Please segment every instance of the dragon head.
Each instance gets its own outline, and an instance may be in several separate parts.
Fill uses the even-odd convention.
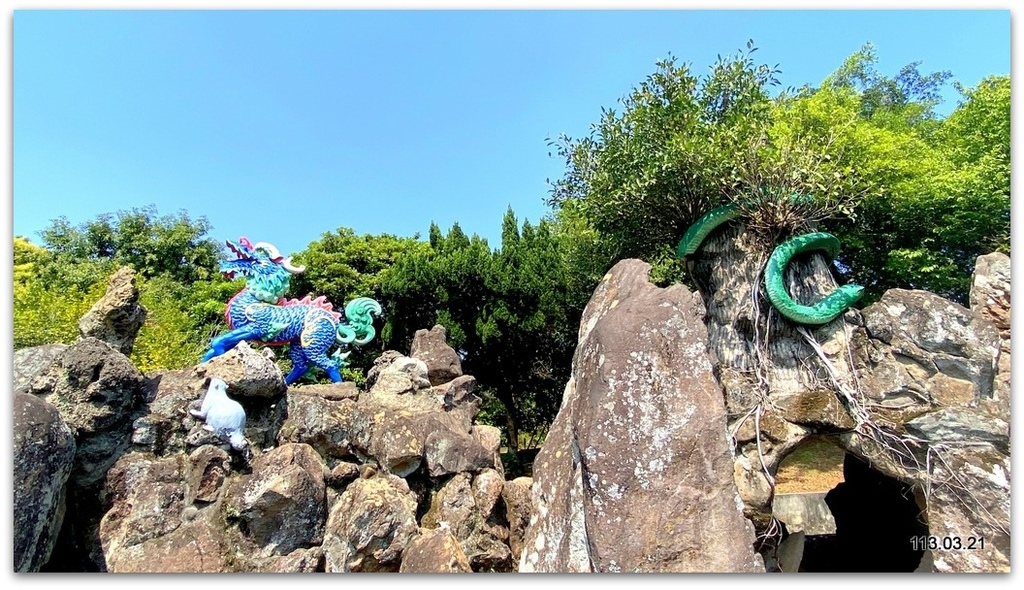
[[[247,278],[247,287],[260,299],[269,303],[276,303],[289,288],[291,275],[305,271],[305,267],[296,267],[292,265],[291,258],[282,256],[274,245],[267,242],[252,243],[242,236],[237,244],[226,240],[226,244],[236,259],[223,261],[220,265],[220,271],[228,278],[233,278],[237,275]]]

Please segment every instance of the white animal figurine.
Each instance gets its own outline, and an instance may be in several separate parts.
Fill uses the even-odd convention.
[[[219,378],[212,378],[207,392],[204,397],[199,411],[189,410],[192,415],[205,421],[205,429],[212,431],[219,436],[227,438],[233,449],[241,451],[248,448],[248,442],[243,435],[246,421],[244,409],[238,402],[227,397],[227,384]]]

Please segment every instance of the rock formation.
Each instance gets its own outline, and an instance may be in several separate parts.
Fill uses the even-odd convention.
[[[909,571],[1004,572],[1010,569],[1010,282],[1008,257],[997,253],[978,258],[968,309],[924,291],[890,290],[878,301],[812,330],[794,326],[772,312],[756,289],[759,258],[743,227],[730,227],[710,237],[692,268],[701,292],[651,286],[645,262],[623,260],[603,279],[583,314],[573,368],[558,414],[530,477],[506,481],[497,428],[475,423],[481,405],[474,376],[462,374],[457,355],[444,341],[444,329],[420,330],[411,354],[386,350],[369,370],[365,390],[348,383],[286,387],[274,361],[246,344],[195,368],[141,374],[125,355],[140,325],[127,272],[118,274],[97,317],[77,343],[16,351],[14,373],[15,571],[205,572],[728,571],[793,571],[816,548],[811,533],[788,534],[772,512],[776,473],[781,460],[809,436],[824,437],[845,450],[851,477],[830,496],[839,512],[834,547],[851,546],[850,530],[880,547],[889,546],[860,514],[863,489],[892,488],[903,502],[893,527],[936,538],[938,547],[908,552]],[[214,376],[245,409],[247,452],[239,452],[192,415]],[[813,254],[790,264],[789,287],[797,301],[812,301],[833,288],[825,261]],[[875,570],[838,562],[836,571]]]
[[[461,361],[456,351],[447,344],[447,332],[443,325],[436,325],[430,330],[421,329],[415,332],[410,351],[410,356],[424,361],[428,368],[427,374],[432,385],[439,385],[450,381],[462,375]]]
[[[15,392],[13,402],[13,457],[14,571],[19,572],[37,571],[50,559],[65,512],[66,483],[72,470],[75,453],[75,441],[71,431],[54,407],[41,399],[25,393]]]
[[[754,528],[745,517],[732,473],[733,458],[729,442],[723,391],[714,376],[708,353],[703,301],[680,284],[663,290],[648,282],[649,264],[628,259],[615,265],[601,282],[582,315],[579,342],[561,408],[534,463],[533,500],[535,510],[523,542],[520,571],[569,572],[764,572],[762,559],[754,550]]]
[[[79,321],[79,332],[81,337],[93,337],[106,342],[125,355],[131,354],[137,333],[144,323],[148,313],[146,309],[139,304],[139,291],[135,284],[135,272],[129,267],[122,267],[110,277],[106,292]]]
[[[514,571],[510,535],[521,540],[529,507],[519,497],[517,526],[510,528],[503,495],[505,486],[498,429],[474,423],[480,406],[474,377],[460,374],[431,383],[427,361],[389,350],[375,364],[373,385],[363,392],[350,383],[286,387],[274,361],[244,343],[214,360],[190,368],[142,375],[119,350],[91,336],[70,345],[22,353],[24,364],[18,378],[28,393],[16,395],[16,472],[27,487],[17,493],[17,571],[230,572]],[[245,409],[248,453],[237,450],[194,415],[213,377],[225,381],[228,394]],[[443,331],[432,331],[431,358],[443,357]]]

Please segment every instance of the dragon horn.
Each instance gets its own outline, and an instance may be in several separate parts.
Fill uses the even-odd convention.
[[[272,260],[277,261],[281,259],[282,257],[277,247],[272,244],[268,242],[257,242],[253,247],[253,249],[261,249],[267,252]]]
[[[259,242],[252,247],[255,249],[262,249],[266,251],[275,262],[279,262],[282,266],[284,268],[293,274],[297,274],[303,272],[306,266],[296,267],[292,264],[292,257],[282,257],[282,256],[276,246],[268,242]]]
[[[293,266],[292,261],[292,257],[290,256],[285,258],[281,263],[284,268],[290,272],[294,274],[302,273],[306,269],[305,265],[298,267]]]

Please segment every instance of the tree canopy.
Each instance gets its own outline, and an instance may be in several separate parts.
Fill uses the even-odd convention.
[[[1009,78],[990,77],[974,89],[960,89],[966,99],[944,120],[934,115],[941,87],[951,78],[950,72],[921,73],[917,63],[908,64],[892,79],[877,72],[875,50],[869,43],[843,63],[819,88],[788,89],[772,96],[778,67],[754,62],[755,47],[749,42],[745,51],[720,59],[706,76],[697,76],[671,58],[658,63],[657,70],[621,101],[622,112],[605,109],[588,137],[575,140],[565,137],[554,143],[567,164],[565,174],[552,185],[548,202],[595,232],[594,239],[606,242],[610,258],[637,257],[650,261],[664,274],[673,274],[671,250],[695,218],[722,203],[735,202],[747,208],[750,227],[771,243],[813,225],[837,235],[843,244],[835,272],[867,287],[866,303],[893,287],[927,289],[965,304],[970,274],[977,256],[995,250],[1009,251]],[[812,205],[794,204],[788,198],[794,193],[810,195]]]

